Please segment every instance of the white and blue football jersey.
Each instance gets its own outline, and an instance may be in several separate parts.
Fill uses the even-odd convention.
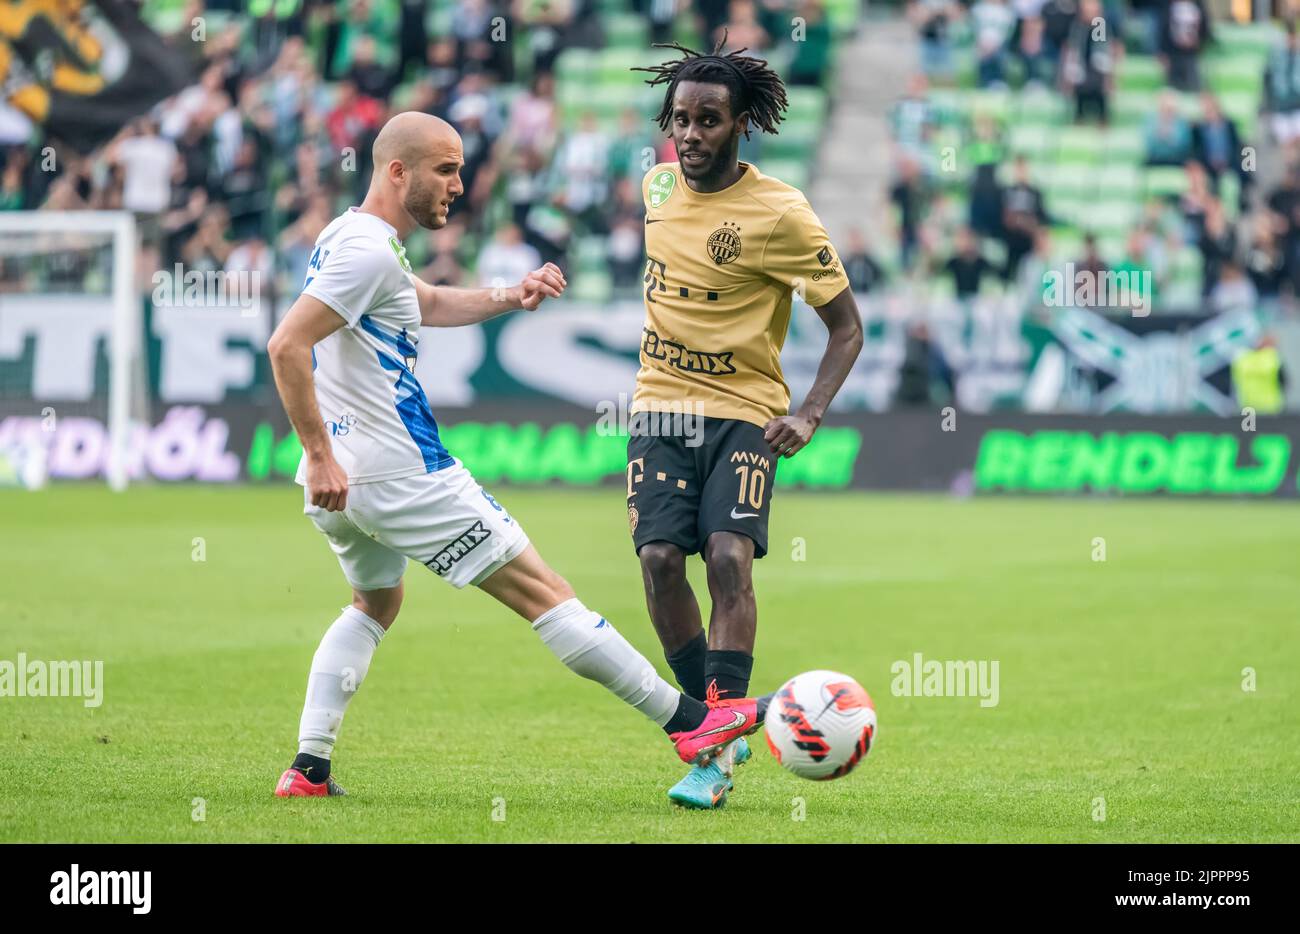
[[[332,308],[346,324],[313,348],[313,374],[320,413],[331,439],[333,454],[353,484],[435,472],[455,463],[440,441],[438,427],[424,392],[415,375],[421,318],[417,294],[403,247],[394,228],[377,216],[352,208],[331,222],[320,235],[310,260],[303,291]],[[297,481],[305,483],[305,464],[300,463]]]

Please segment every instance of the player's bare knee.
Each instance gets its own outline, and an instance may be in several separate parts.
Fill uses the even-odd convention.
[[[706,563],[707,573],[710,589],[718,598],[730,600],[752,595],[752,552],[747,540],[735,535],[715,536],[710,540]]]
[[[397,587],[383,590],[365,591],[354,591],[353,606],[375,621],[386,630],[391,626],[399,613],[403,597],[403,589],[400,583]]]
[[[653,591],[669,590],[681,584],[685,579],[685,556],[679,548],[667,543],[653,542],[645,545],[640,549],[639,555],[644,576]]]
[[[546,581],[552,592],[553,606],[576,597],[576,593],[568,581],[556,572],[548,568],[549,577]]]

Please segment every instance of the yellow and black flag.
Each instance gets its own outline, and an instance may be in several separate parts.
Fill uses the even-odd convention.
[[[141,20],[131,0],[0,0],[0,82],[5,100],[44,128],[47,135],[85,153],[114,136],[127,122],[193,81],[188,62]]]

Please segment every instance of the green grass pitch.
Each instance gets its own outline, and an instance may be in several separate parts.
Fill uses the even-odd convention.
[[[0,841],[1297,841],[1297,711],[1300,707],[1300,508],[1292,504],[1194,501],[977,499],[779,493],[773,510],[771,555],[756,566],[760,624],[754,688],[767,691],[799,671],[826,666],[853,674],[873,694],[880,720],[876,748],[853,776],[829,784],[801,781],[775,764],[761,735],[726,809],[717,812],[675,811],[664,792],[684,771],[659,729],[593,684],[567,673],[523,623],[476,590],[454,591],[418,565],[410,568],[406,604],[349,711],[334,762],[346,799],[275,800],[272,785],[292,756],[307,667],[320,635],[348,598],[332,554],[303,516],[298,488],[139,487],[117,496],[96,485],[0,494],[0,659],[103,659],[103,706],[88,710],[78,698],[0,697]],[[587,604],[602,613],[667,674],[648,620],[619,490],[533,491],[494,490]],[[890,664],[919,652],[927,659],[997,660],[1001,679],[999,705],[983,709],[974,697],[895,697]],[[694,559],[691,575],[707,609],[701,565]]]

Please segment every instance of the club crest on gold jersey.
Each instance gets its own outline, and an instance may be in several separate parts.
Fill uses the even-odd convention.
[[[707,250],[714,263],[720,266],[733,262],[741,255],[742,243],[740,236],[740,228],[735,223],[727,221],[710,235],[707,242]]]

